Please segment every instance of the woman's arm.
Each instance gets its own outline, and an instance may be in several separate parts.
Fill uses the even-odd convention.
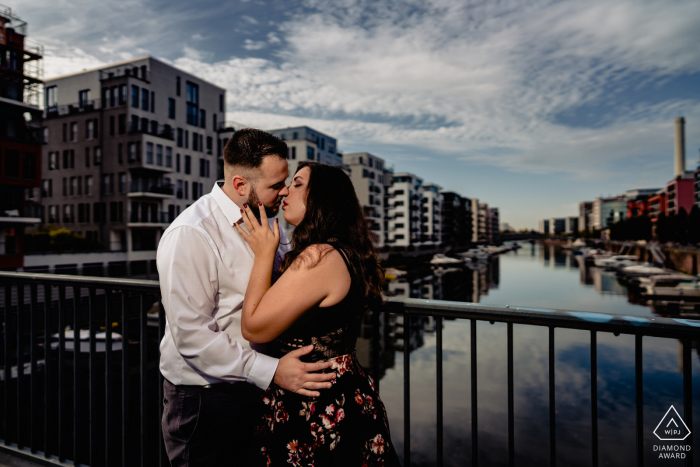
[[[238,229],[255,253],[254,264],[244,300],[241,326],[244,338],[252,342],[261,343],[271,341],[290,326],[309,309],[319,304],[331,305],[340,301],[347,293],[350,287],[350,275],[340,254],[329,245],[314,245],[306,249],[285,272],[271,289],[270,282],[275,253],[277,245],[274,241],[275,235],[279,243],[279,226],[275,224],[274,232],[270,230],[263,210],[261,210],[261,225],[250,221],[255,217],[247,209],[243,217],[250,234]]]

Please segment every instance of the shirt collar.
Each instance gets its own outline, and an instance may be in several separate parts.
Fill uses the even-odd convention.
[[[240,211],[241,208],[234,203],[221,188],[225,182],[221,181],[217,181],[210,193],[221,209],[231,226],[242,221],[242,217]]]

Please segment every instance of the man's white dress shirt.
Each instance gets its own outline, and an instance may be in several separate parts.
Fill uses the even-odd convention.
[[[240,209],[222,190],[217,182],[210,193],[202,197],[181,213],[162,235],[157,252],[157,265],[166,320],[165,333],[160,345],[160,372],[174,385],[203,385],[215,383],[245,381],[266,390],[272,380],[279,360],[254,351],[242,335],[240,319],[243,301],[254,260],[254,254],[232,225],[242,221]],[[280,242],[275,261],[277,271],[284,255],[289,249],[286,233],[280,228]]]

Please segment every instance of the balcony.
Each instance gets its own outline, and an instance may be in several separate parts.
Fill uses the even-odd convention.
[[[90,113],[101,109],[101,99],[98,98],[85,101],[61,105],[54,105],[46,108],[45,118],[49,119],[58,117]]]
[[[173,128],[167,124],[163,124],[153,125],[150,120],[146,128],[139,120],[139,122],[131,121],[129,127],[129,135],[145,134],[155,136],[169,140],[174,142],[175,138]]]
[[[138,211],[128,211],[128,227],[159,227],[166,226],[175,219],[171,219],[168,212],[164,212],[151,209],[142,209]]]
[[[152,183],[147,180],[137,180],[131,180],[128,197],[133,198],[144,198],[163,199],[174,198],[174,185],[170,184]]]

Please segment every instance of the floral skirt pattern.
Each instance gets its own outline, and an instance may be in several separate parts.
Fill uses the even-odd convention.
[[[394,467],[400,465],[397,455],[391,442],[386,412],[371,377],[365,374],[354,353],[330,359],[337,376],[331,388],[318,391],[322,394],[314,399],[284,390],[273,383],[265,393],[263,400],[265,412],[257,429],[257,436],[261,465],[266,466],[318,467],[335,466],[361,467],[378,466]]]

